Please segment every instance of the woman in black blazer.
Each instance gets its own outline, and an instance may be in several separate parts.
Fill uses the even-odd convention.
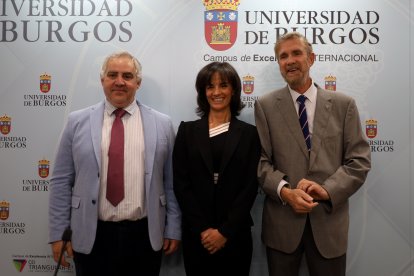
[[[198,105],[197,112],[201,119],[194,121],[181,123],[178,130],[173,153],[174,191],[181,209],[183,218],[183,252],[185,269],[188,276],[217,275],[249,275],[252,253],[252,244],[251,227],[253,223],[250,213],[251,208],[257,194],[257,167],[261,149],[258,135],[255,127],[236,118],[244,106],[240,99],[241,91],[241,81],[235,69],[229,63],[213,62],[201,69],[196,79],[197,101]]]

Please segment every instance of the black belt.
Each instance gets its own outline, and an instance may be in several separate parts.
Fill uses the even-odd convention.
[[[144,217],[144,218],[133,221],[134,220],[130,220],[112,221],[106,221],[98,220],[98,223],[102,225],[111,225],[116,226],[114,225],[127,226],[131,226],[144,224],[148,222],[148,221],[147,217]]]

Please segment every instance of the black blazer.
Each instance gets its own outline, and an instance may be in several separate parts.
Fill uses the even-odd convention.
[[[249,230],[253,223],[250,212],[256,196],[258,187],[257,176],[257,168],[261,147],[256,127],[239,120],[234,117],[231,120],[220,167],[218,183],[214,185],[213,174],[213,159],[210,147],[208,122],[207,118],[189,122],[181,122],[177,134],[173,154],[174,191],[181,209],[183,218],[183,229],[199,235],[203,231],[209,228],[216,228],[225,237],[230,238],[240,231]]]

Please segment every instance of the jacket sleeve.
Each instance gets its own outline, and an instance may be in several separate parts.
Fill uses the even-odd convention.
[[[168,147],[169,145],[168,157],[165,162],[164,169],[164,186],[166,197],[167,203],[166,208],[167,206],[166,227],[164,237],[170,239],[181,240],[181,211],[174,193],[173,186],[173,178],[172,159],[172,155],[174,144],[175,135],[171,121],[169,119],[168,126],[169,133],[168,138]]]
[[[74,129],[73,131],[74,120],[72,116],[69,116],[68,121],[62,133],[55,160],[54,170],[52,175],[49,196],[49,242],[61,240],[64,230],[70,225],[72,188],[74,184],[75,174],[75,169],[73,159],[72,146]]]
[[[255,119],[256,125],[260,139],[262,149],[257,171],[258,174],[259,184],[267,196],[278,202],[282,205],[282,202],[279,197],[277,191],[278,186],[282,179],[286,178],[285,174],[277,169],[277,165],[274,161],[272,149],[271,137],[265,112],[262,107],[260,101],[255,101]]]
[[[197,198],[193,193],[192,183],[190,179],[189,164],[190,161],[188,155],[188,147],[190,147],[194,141],[188,141],[187,137],[190,130],[187,123],[181,121],[177,134],[173,154],[173,164],[174,186],[174,191],[183,214],[183,219],[190,224],[195,232],[200,233],[208,228],[209,226],[202,212]]]
[[[330,200],[333,209],[347,201],[349,197],[355,193],[363,184],[371,167],[371,158],[369,145],[363,135],[359,115],[355,101],[352,99],[347,102],[344,121],[343,140],[343,154],[342,165],[338,167],[335,173],[324,181],[324,187],[328,192],[330,196]]]

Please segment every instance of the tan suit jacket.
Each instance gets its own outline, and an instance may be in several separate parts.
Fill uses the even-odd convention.
[[[256,124],[262,145],[262,153],[258,168],[259,182],[266,195],[264,205],[262,224],[262,238],[266,246],[287,253],[292,253],[299,245],[305,225],[307,214],[296,214],[289,205],[284,205],[277,193],[277,187],[282,179],[288,181],[293,189],[302,178],[314,181],[322,185],[330,195],[330,201],[321,203],[313,209],[309,216],[316,245],[322,255],[327,258],[332,258],[340,256],[346,253],[347,247],[349,216],[349,197],[355,193],[364,182],[370,167],[370,148],[363,135],[357,107],[354,100],[348,96],[335,92],[326,91],[318,87],[312,139],[312,150],[308,153],[292,98],[287,87],[262,96],[255,102],[255,112]]]

